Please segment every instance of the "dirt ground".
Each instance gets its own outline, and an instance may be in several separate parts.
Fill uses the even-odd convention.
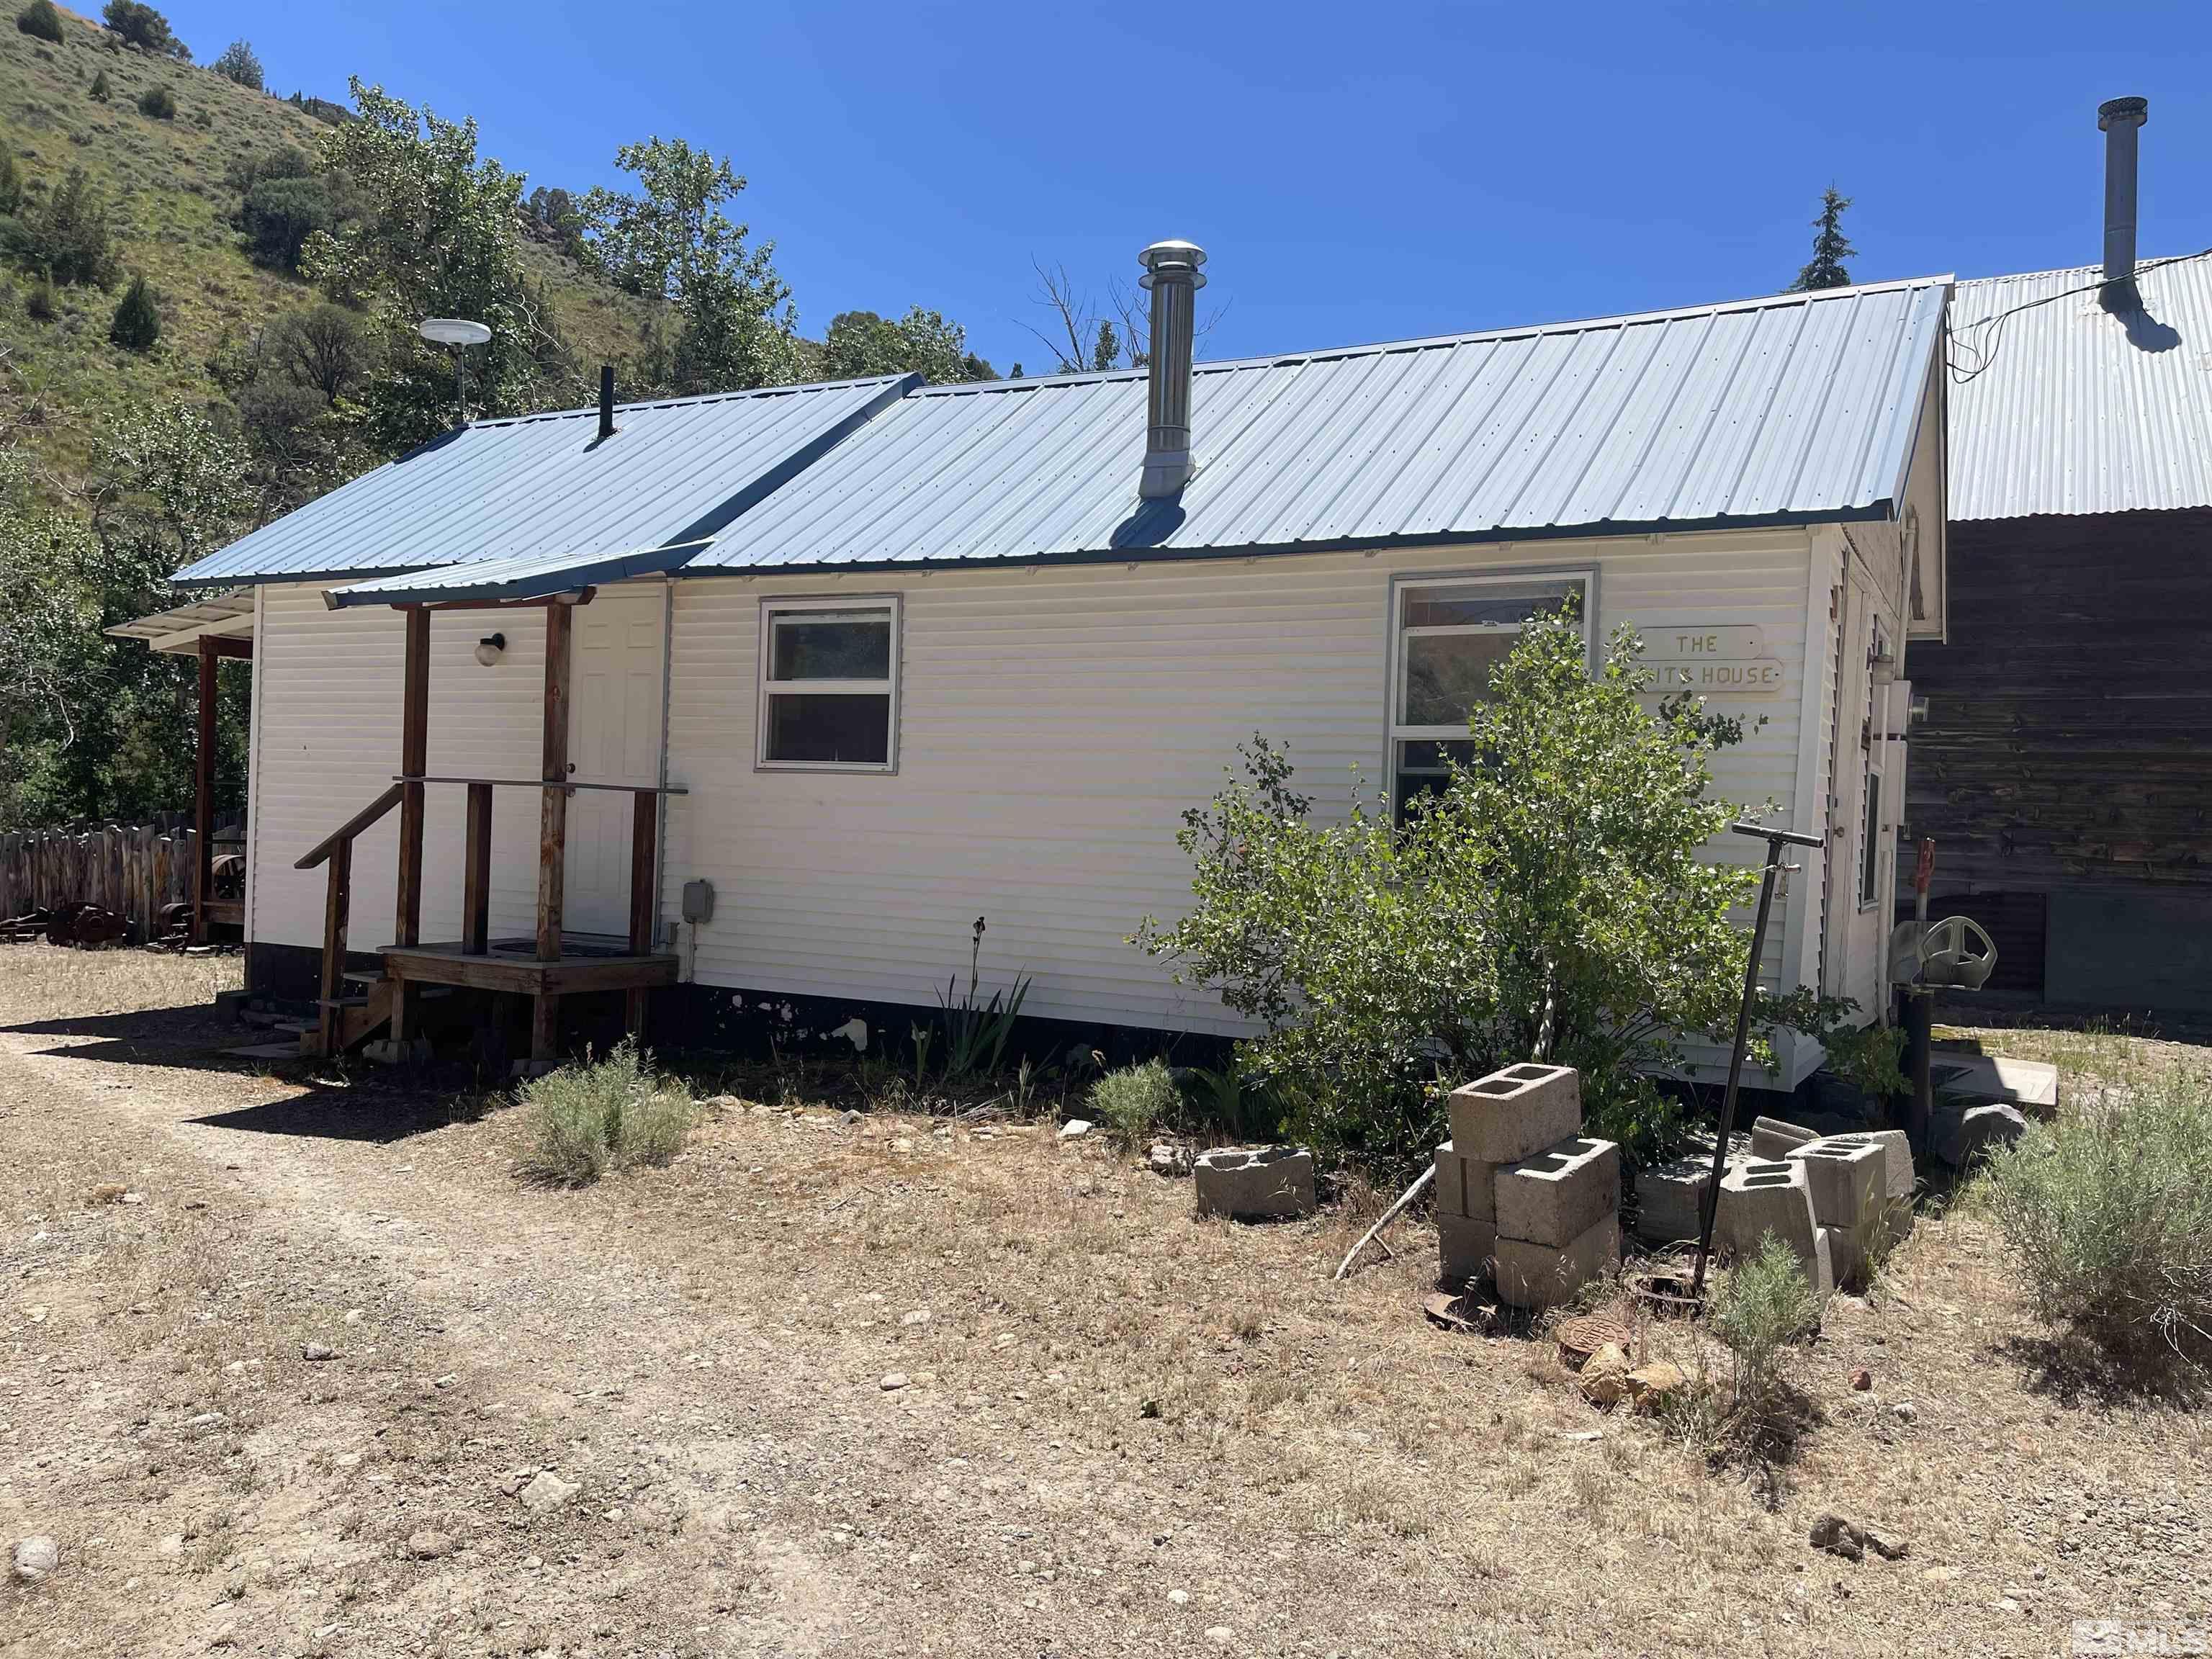
[[[520,1113],[381,1074],[277,1079],[210,1054],[238,1035],[204,1006],[234,964],[33,946],[0,950],[0,1542],[48,1533],[61,1547],[51,1579],[0,1589],[0,1654],[803,1655],[2065,1653],[2074,1620],[2201,1628],[2212,1618],[2212,1442],[2199,1415],[2072,1381],[2008,1281],[1997,1239],[1963,1210],[1923,1221],[1869,1298],[1842,1298],[1790,1367],[1817,1419],[1785,1467],[1711,1471],[1654,1421],[1583,1404],[1545,1340],[1447,1334],[1419,1316],[1436,1262],[1433,1232],[1401,1224],[1396,1258],[1337,1285],[1328,1277],[1366,1215],[1257,1229],[1194,1221],[1189,1187],[1044,1127],[969,1125],[769,1101],[713,1110],[677,1164],[571,1192],[524,1188],[513,1174]],[[1850,1565],[1808,1547],[1808,1527],[1825,1510],[1902,1530],[1910,1556]]]

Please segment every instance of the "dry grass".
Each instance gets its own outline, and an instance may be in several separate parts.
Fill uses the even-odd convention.
[[[2212,1526],[2203,1420],[2158,1402],[2071,1395],[2027,1346],[2049,1334],[2033,1317],[1995,1231],[1968,1209],[1923,1223],[1888,1265],[1879,1297],[1834,1300],[1819,1336],[1778,1361],[1813,1413],[1788,1462],[1710,1464],[1694,1425],[1587,1406],[1546,1337],[1450,1335],[1421,1320],[1436,1243],[1418,1224],[1393,1230],[1394,1258],[1334,1284],[1333,1267],[1375,1211],[1364,1200],[1294,1224],[1245,1228],[1194,1218],[1190,1190],[1097,1143],[1057,1144],[1049,1129],[751,1102],[709,1109],[672,1164],[573,1193],[517,1188],[501,1114],[384,1145],[305,1140],[254,1148],[252,1252],[300,1264],[280,1272],[179,1264],[167,1297],[223,1311],[228,1344],[165,1324],[145,1352],[183,1396],[246,1340],[270,1370],[337,1304],[318,1290],[333,1226],[392,1255],[382,1319],[428,1333],[406,1367],[475,1376],[471,1410],[445,1413],[425,1382],[392,1389],[354,1475],[307,1462],[322,1435],[283,1406],[242,1443],[297,1440],[283,1480],[203,1502],[216,1595],[284,1502],[337,1504],[331,1538],[392,1556],[406,1521],[438,1516],[516,1555],[483,1517],[481,1437],[504,1434],[626,1482],[618,1557],[577,1542],[526,1587],[476,1565],[422,1583],[591,1606],[625,1647],[897,1652],[907,1632],[949,1653],[1194,1651],[1224,1626],[1234,1651],[1895,1654],[1942,1638],[1955,1651],[2051,1651],[2074,1618],[2141,1618],[2203,1605],[2202,1546]],[[1826,1509],[1904,1528],[1911,1559],[1852,1567],[1808,1550],[1805,1528]],[[81,1201],[93,1181],[139,1179],[122,1147],[70,1172],[39,1210],[70,1226],[130,1226],[129,1211]],[[1635,1347],[1724,1388],[1729,1362],[1698,1328],[1642,1322]],[[105,1267],[111,1303],[211,1241],[152,1234]],[[327,1586],[318,1620],[368,1620],[392,1651],[421,1646],[424,1602],[403,1629],[374,1595],[346,1602]],[[267,1086],[205,1073],[178,1087],[180,1122]],[[440,1638],[455,1653],[520,1641],[453,1625]],[[289,1390],[331,1386],[293,1359]],[[238,1604],[246,1620],[269,1599],[257,1577]],[[408,1235],[371,1224],[404,1202]],[[395,1241],[434,1234],[435,1255]]]

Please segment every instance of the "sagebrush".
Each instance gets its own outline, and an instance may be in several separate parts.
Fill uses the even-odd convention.
[[[518,1164],[524,1177],[544,1185],[584,1186],[612,1170],[665,1164],[680,1151],[695,1118],[694,1103],[678,1084],[651,1071],[648,1059],[627,1041],[601,1059],[585,1058],[526,1083],[520,1096],[530,1114],[527,1142]]]
[[[2032,1124],[2021,1139],[1990,1158],[1980,1191],[2021,1261],[2038,1312],[2125,1358],[2160,1359],[2179,1353],[2200,1362],[2212,1348],[2212,1083],[2178,1066],[2124,1078],[2073,1106],[2052,1124]]]
[[[1176,1121],[1182,1102],[1170,1067],[1158,1058],[1110,1072],[1095,1082],[1089,1094],[1089,1108],[1124,1146],[1133,1146]]]

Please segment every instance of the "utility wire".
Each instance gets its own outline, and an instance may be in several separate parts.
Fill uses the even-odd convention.
[[[1994,364],[2003,323],[2015,314],[2069,298],[2104,289],[2108,284],[2102,279],[2018,304],[1969,324],[1951,337],[1954,347],[1963,347],[1974,354],[1975,361],[1971,367],[1963,366],[1955,356],[1947,357],[1947,367],[1955,385],[1969,384]],[[2170,265],[2212,257],[2212,249],[2138,264],[2134,275],[2139,276]],[[1985,328],[1992,331],[1980,339],[1969,341],[1965,335]]]

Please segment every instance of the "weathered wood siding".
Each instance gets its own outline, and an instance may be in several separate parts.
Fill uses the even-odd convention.
[[[1951,642],[1914,644],[1910,665],[1916,690],[1929,697],[1929,719],[1916,733],[1909,804],[1911,832],[1938,842],[1938,890],[2046,892],[2079,887],[2212,887],[2212,511],[1960,523],[1950,526]]]
[[[1936,910],[1972,915],[1996,936],[2001,956],[1993,987],[2081,1006],[2138,1012],[2212,1009],[2212,964],[2175,953],[2212,920],[2212,510],[1969,522],[1950,526],[1950,641],[1913,645],[1911,679],[1929,702],[1929,720],[1914,733],[1908,831],[1937,842]]]

